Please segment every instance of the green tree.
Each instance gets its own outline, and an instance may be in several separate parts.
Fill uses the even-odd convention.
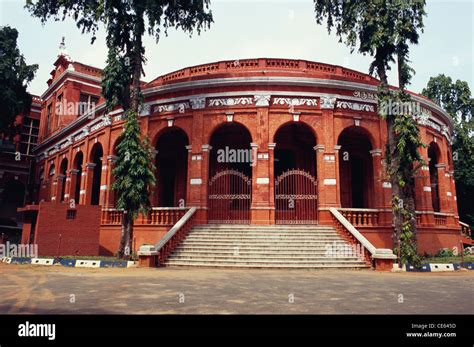
[[[456,183],[456,192],[459,211],[460,219],[474,226],[474,205],[471,200],[474,195],[474,122],[472,117],[474,112],[474,100],[467,82],[458,80],[454,83],[450,77],[441,74],[435,77],[431,77],[425,89],[423,89],[422,94],[435,102],[448,112],[454,121],[454,134],[452,148],[453,152],[454,176]]]
[[[155,38],[157,43],[163,31],[166,35],[169,28],[181,29],[191,35],[195,29],[199,35],[202,29],[209,28],[213,20],[209,0],[73,0],[27,0],[26,7],[33,15],[40,18],[43,23],[51,17],[57,20],[63,20],[68,16],[72,17],[83,33],[92,33],[92,44],[101,23],[105,26],[108,51],[107,65],[104,70],[102,82],[102,92],[107,101],[107,111],[120,105],[131,124],[127,124],[123,138],[127,139],[119,148],[118,170],[114,171],[120,184],[114,185],[119,197],[120,205],[124,210],[119,256],[123,256],[125,248],[132,249],[131,245],[134,219],[140,210],[145,212],[149,205],[148,200],[150,177],[146,172],[153,169],[145,160],[138,159],[128,163],[120,163],[127,155],[141,154],[140,158],[145,158],[149,150],[147,146],[136,133],[135,119],[139,113],[142,100],[141,85],[140,79],[143,74],[143,65],[145,61],[145,49],[143,45],[143,36],[147,33]],[[131,192],[139,196],[133,199],[130,196]]]
[[[38,65],[27,65],[24,57],[17,46],[18,32],[15,28],[7,26],[0,28],[0,135],[10,136],[10,130],[15,116],[29,111],[31,104],[32,97],[27,91],[27,84],[32,81],[38,68]]]
[[[335,0],[314,0],[316,20],[319,25],[325,20],[329,32],[334,29],[341,42],[344,39],[346,45],[350,47],[352,52],[357,48],[357,52],[374,57],[369,69],[370,74],[376,73],[380,81],[378,92],[379,112],[389,101],[400,102],[410,101],[409,95],[404,91],[414,71],[409,65],[409,44],[418,44],[419,32],[423,30],[423,18],[425,14],[425,0],[408,1],[402,0],[343,1]],[[400,242],[401,259],[417,265],[419,261],[416,249],[416,222],[414,206],[414,174],[421,159],[417,150],[421,144],[416,125],[411,115],[395,114],[380,112],[386,121],[388,138],[386,151],[387,171],[392,187],[393,234],[394,248],[398,248]],[[392,92],[389,88],[387,73],[393,63],[398,63],[399,90]]]
[[[133,110],[129,110],[126,124],[117,146],[117,160],[113,173],[116,178],[112,188],[120,193],[118,197],[117,208],[124,210],[122,221],[123,230],[119,248],[118,256],[122,257],[129,254],[126,250],[130,251],[133,239],[133,223],[140,212],[146,214],[150,207],[148,192],[155,181],[153,158],[152,150],[146,138],[142,143],[141,138],[140,128],[137,115]]]

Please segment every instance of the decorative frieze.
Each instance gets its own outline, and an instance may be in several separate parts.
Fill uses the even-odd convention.
[[[377,101],[377,95],[374,93],[367,92],[363,91],[357,91],[357,90],[353,92],[353,96],[364,100],[372,100]]]
[[[277,97],[273,99],[273,105],[294,106],[306,106],[317,107],[317,99],[315,98],[291,98]]]
[[[142,116],[149,116],[151,113],[151,105],[149,104],[144,104],[140,106],[139,115]]]
[[[375,112],[375,108],[374,105],[358,103],[346,101],[337,101],[336,106],[337,108],[354,110],[354,111]]]
[[[177,102],[179,103],[175,103],[163,105],[156,105],[154,108],[154,112],[160,113],[167,112],[173,112],[178,111],[178,113],[184,113],[188,108],[189,110],[190,106],[189,102]]]
[[[271,96],[267,94],[258,94],[254,96],[255,105],[258,107],[262,107],[269,106],[270,98]]]
[[[336,102],[336,98],[334,97],[321,96],[320,99],[320,108],[323,109],[334,109],[334,106]]]
[[[196,97],[194,98],[190,98],[189,101],[192,109],[201,109],[205,108],[205,97]]]
[[[250,97],[231,97],[229,98],[217,98],[209,99],[208,104],[209,107],[217,107],[227,106],[248,105],[252,105],[254,100]]]

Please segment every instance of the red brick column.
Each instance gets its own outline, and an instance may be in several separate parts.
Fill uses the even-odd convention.
[[[319,220],[321,224],[328,224],[332,223],[332,218],[329,211],[329,207],[340,207],[339,189],[338,170],[338,156],[339,146],[334,146],[334,152],[326,151],[324,145],[317,145],[313,148],[316,150],[317,162],[318,197]]]
[[[418,170],[418,174],[415,180],[415,190],[416,210],[421,213],[421,226],[434,226],[434,219],[431,194],[431,190],[429,170],[429,166],[425,165]],[[426,148],[421,148],[420,150],[422,159],[428,164],[428,157]]]
[[[97,165],[94,163],[87,163],[83,165],[83,171],[82,173],[83,177],[82,182],[81,180],[82,185],[80,193],[80,204],[89,205],[91,204],[92,191],[93,179],[93,173],[94,167]]]
[[[372,160],[374,185],[374,207],[378,209],[382,209],[385,207],[384,204],[383,179],[383,167],[381,162],[382,154],[382,149],[374,149],[369,152],[372,156]]]
[[[58,177],[56,176],[50,180],[51,184],[51,189],[50,196],[51,202],[58,202],[58,200],[57,198],[60,193],[58,187]]]
[[[60,202],[62,201],[62,197],[61,195],[65,181],[66,176],[63,174],[58,174],[56,180],[55,179],[56,187],[55,202],[61,203]]]
[[[447,173],[449,176],[450,187],[450,191],[452,194],[451,205],[452,203],[451,207],[455,217],[455,219],[459,219],[459,216],[457,202],[457,198],[456,187],[454,177],[454,171],[447,171]]]
[[[69,181],[68,200],[74,199],[74,204],[79,204],[80,196],[75,196],[75,189],[77,182],[78,178],[79,170],[75,169],[71,169],[70,171],[69,169],[69,176],[70,174]]]
[[[67,169],[66,174],[64,181],[65,188],[64,189],[64,201],[66,204],[69,200],[70,198],[70,187],[71,183],[70,170],[68,170]]]
[[[270,184],[269,185],[269,205],[268,203],[269,210],[269,214],[270,224],[275,224],[275,178],[274,167],[275,149],[276,143],[269,143],[268,146],[269,151],[268,152],[268,175]]]
[[[253,143],[251,144],[252,152],[253,167],[252,174],[252,192],[251,215],[252,224],[274,224],[274,219],[272,220],[272,216],[270,204],[270,181],[270,156],[268,151],[259,151],[257,144]]]
[[[108,163],[104,160],[105,157],[100,158],[100,159],[102,165],[101,170],[100,186],[99,191],[99,205],[103,206],[104,208],[107,203],[107,192],[109,188],[109,185],[107,184],[109,173],[109,167]]]
[[[192,172],[194,176],[189,176],[189,190],[188,206],[196,206],[201,208],[198,211],[196,219],[197,223],[207,223],[207,200],[209,176],[209,168],[210,152],[213,148],[208,144],[204,144],[201,146],[202,152],[195,152],[190,156],[195,156],[194,160],[191,161],[190,169],[192,166]]]
[[[103,206],[106,208],[116,207],[114,205],[114,191],[112,191],[112,185],[114,182],[113,171],[117,157],[118,156],[112,155],[108,155],[107,158],[107,167],[105,181],[107,188],[104,192],[104,200]]]
[[[449,213],[449,203],[447,194],[449,190],[449,186],[448,188],[449,182],[448,183],[445,176],[446,164],[441,163],[436,165],[436,167],[438,175],[438,187],[440,203],[440,212],[445,213]]]

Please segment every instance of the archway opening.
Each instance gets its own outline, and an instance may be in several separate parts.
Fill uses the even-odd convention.
[[[246,127],[238,123],[232,123],[234,122],[224,124],[214,131],[211,137],[210,144],[212,148],[210,158],[209,178],[213,176],[218,172],[225,170],[232,169],[240,172],[251,178],[252,174],[252,154],[251,145],[252,139],[250,134]]]
[[[80,201],[80,192],[82,177],[83,154],[82,152],[78,152],[75,157],[73,164],[73,169],[76,170],[76,181],[74,189],[74,196],[70,198],[72,198],[77,205]]]
[[[275,178],[288,169],[297,169],[304,170],[316,178],[316,156],[314,148],[316,144],[316,139],[311,129],[305,124],[297,122],[293,122],[283,126],[277,131],[274,137],[274,142],[276,143],[274,165]]]
[[[210,223],[243,223],[245,224],[250,222],[250,211],[252,188],[252,165],[254,158],[251,146],[252,139],[250,133],[245,126],[235,122],[223,124],[213,132],[210,141],[211,150],[210,154],[209,173],[208,202],[208,219]]]
[[[432,201],[432,205],[434,212],[440,212],[440,204],[439,187],[439,183],[438,170],[437,166],[439,163],[439,155],[440,151],[438,146],[435,142],[431,142],[428,148],[429,167],[430,179],[431,193]]]
[[[156,205],[162,207],[176,207],[185,205],[187,180],[188,160],[188,152],[186,146],[190,145],[186,134],[181,128],[173,127],[165,130],[158,138],[156,145],[157,155],[156,160],[157,182],[155,201]]]
[[[353,126],[343,130],[338,139],[338,143],[341,147],[339,151],[340,198],[342,208],[368,208],[373,207],[374,199],[373,194],[374,190],[372,157],[370,152],[372,149],[370,138],[366,130],[359,127]]]
[[[100,197],[101,176],[102,172],[102,165],[103,149],[101,144],[97,142],[92,148],[90,157],[94,165],[93,170],[92,188],[91,195],[91,205],[99,205]]]
[[[275,193],[275,222],[278,224],[312,224],[317,223],[317,184],[316,153],[314,148],[316,144],[316,139],[312,130],[308,125],[298,122],[293,122],[282,126],[276,133],[274,137],[274,142],[276,143],[274,159]]]

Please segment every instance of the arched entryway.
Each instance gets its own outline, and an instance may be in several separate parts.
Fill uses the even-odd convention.
[[[210,145],[212,148],[210,153],[208,199],[208,219],[209,223],[250,223],[250,213],[252,182],[252,164],[254,161],[254,154],[251,147],[252,138],[246,127],[238,123],[233,122],[224,124],[217,128],[213,133],[210,140]]]
[[[58,178],[63,181],[61,182],[58,182],[58,185],[60,183],[60,189],[61,187],[60,196],[60,202],[62,202],[65,200],[64,195],[65,195],[66,181],[67,172],[68,164],[68,160],[69,159],[65,158],[61,161],[60,168],[60,172],[59,172],[61,176]]]
[[[440,212],[440,206],[439,183],[438,170],[437,165],[439,164],[440,152],[439,146],[434,142],[429,143],[428,151],[429,165],[430,183],[431,189],[432,205],[434,212]]]
[[[75,183],[73,187],[74,196],[70,197],[77,205],[80,201],[80,193],[82,177],[83,154],[82,152],[78,152],[75,157],[73,163],[73,170],[75,170]],[[70,182],[74,183],[73,181]]]
[[[91,205],[99,205],[100,197],[100,189],[101,183],[102,167],[103,149],[101,144],[98,142],[94,144],[91,150],[90,159],[94,165],[93,169],[92,186],[91,197],[90,201]]]
[[[312,224],[317,223],[317,203],[316,154],[314,148],[316,144],[316,138],[312,129],[306,124],[299,122],[291,122],[279,128],[274,137],[274,142],[276,143],[274,159],[275,193],[275,222],[278,224]]]
[[[156,158],[156,171],[157,179],[155,195],[155,205],[162,207],[185,207],[188,164],[188,151],[186,147],[189,143],[188,137],[184,131],[177,127],[171,127],[164,130],[158,137],[156,144],[157,155]]]
[[[364,128],[353,126],[343,130],[339,137],[337,142],[340,147],[339,152],[340,197],[342,208],[372,208],[374,203],[373,191],[374,193],[373,172],[373,166],[371,153],[372,147],[370,136]]]

